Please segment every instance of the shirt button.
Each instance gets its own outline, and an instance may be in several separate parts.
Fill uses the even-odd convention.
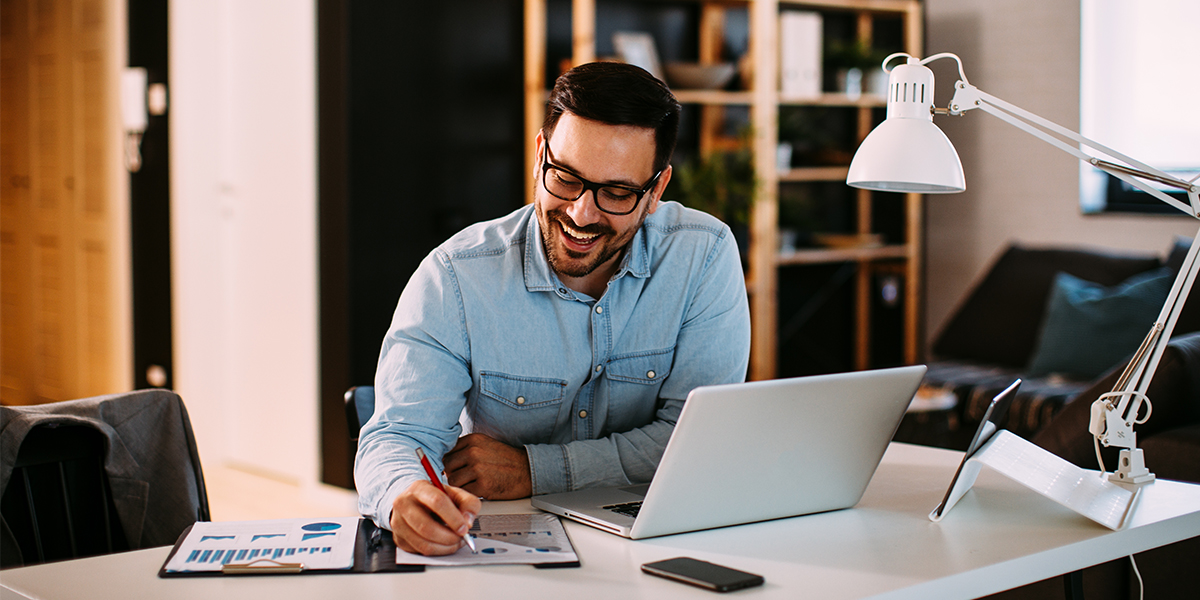
[[[585,410],[581,410],[579,413],[579,417],[582,418],[586,418],[587,416],[587,411]]]
[[[516,402],[518,405],[522,405],[525,403],[526,399],[522,396],[516,398]]]
[[[596,365],[595,370],[597,373],[601,372],[603,367],[601,366],[603,365]]]
[[[647,372],[647,378],[652,379],[654,379],[656,375],[655,371],[652,370]]]
[[[565,295],[567,294],[567,290],[564,288],[559,288],[558,291],[560,294]]]
[[[596,306],[595,311],[597,314],[601,314],[603,313],[603,309],[602,306]]]

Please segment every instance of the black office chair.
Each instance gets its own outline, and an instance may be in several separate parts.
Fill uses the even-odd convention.
[[[46,425],[33,428],[21,446],[13,467],[10,484],[0,500],[0,512],[8,529],[5,533],[11,535],[0,562],[5,567],[39,563],[129,550],[114,504],[107,476],[104,470],[105,438],[100,432],[90,427],[74,425],[62,426]],[[11,543],[20,551],[12,552]]]
[[[172,544],[194,521],[210,519],[206,490],[193,435],[185,407],[178,395],[164,389],[142,391],[34,406],[0,406],[0,564],[8,567]]]
[[[347,390],[344,395],[346,419],[352,450],[356,450],[362,425],[370,418],[374,411],[375,397],[373,386],[355,386]]]

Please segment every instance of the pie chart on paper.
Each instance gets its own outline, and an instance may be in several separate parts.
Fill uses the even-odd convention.
[[[318,522],[316,523],[307,524],[301,527],[304,531],[317,532],[326,532],[336,530],[342,527],[339,523],[325,522]]]

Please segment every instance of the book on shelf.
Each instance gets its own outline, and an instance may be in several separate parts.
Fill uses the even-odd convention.
[[[822,17],[819,13],[803,11],[783,11],[780,15],[780,88],[783,95],[789,98],[815,98],[821,95],[822,87]]]

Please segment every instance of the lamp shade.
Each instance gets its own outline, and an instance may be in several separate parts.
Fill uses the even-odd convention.
[[[927,193],[957,193],[965,190],[965,179],[960,159],[948,138],[932,121],[934,79],[932,71],[910,56],[908,62],[892,69],[889,78],[887,118],[866,137],[851,162],[846,184],[854,187],[880,191]]]
[[[965,190],[965,179],[960,160],[954,147],[942,131],[929,120],[905,118],[889,118],[873,130],[860,146],[851,163],[846,183],[854,187],[879,191],[929,193],[957,193]]]

